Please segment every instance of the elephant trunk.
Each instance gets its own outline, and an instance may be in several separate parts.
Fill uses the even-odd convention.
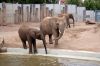
[[[63,36],[63,33],[60,33],[58,37],[55,39],[58,40]]]
[[[56,38],[54,39],[58,40],[63,36],[64,30],[66,25],[64,23],[59,29],[59,36]]]

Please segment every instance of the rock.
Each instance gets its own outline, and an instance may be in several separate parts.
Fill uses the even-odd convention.
[[[4,47],[0,49],[0,53],[5,52],[7,52],[7,48],[5,47]]]

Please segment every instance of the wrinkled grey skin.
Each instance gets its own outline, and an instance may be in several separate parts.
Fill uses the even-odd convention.
[[[48,17],[44,18],[40,25],[40,27],[41,33],[43,38],[45,39],[45,36],[48,35],[49,37],[49,43],[52,44],[53,43],[52,38],[52,34],[54,36],[55,40],[55,48],[58,44],[58,41],[62,36],[63,35],[66,24],[64,21],[65,20],[61,18],[61,19],[58,17]],[[46,43],[46,40],[43,41]]]
[[[35,29],[31,28],[27,27],[29,26],[23,25],[19,28],[18,33],[20,38],[22,42],[24,50],[25,49],[27,49],[26,41],[28,41],[29,49],[29,54],[33,53],[32,52],[32,49],[34,49],[34,53],[37,53],[36,43],[36,39],[42,40],[41,36],[40,32],[41,34],[40,30]],[[44,45],[46,54],[47,54],[47,51],[46,46],[43,42]]]

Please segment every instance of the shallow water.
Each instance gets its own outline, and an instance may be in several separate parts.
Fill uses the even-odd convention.
[[[29,55],[0,55],[0,66],[59,66],[58,62],[57,64],[57,59],[56,58],[46,57],[39,56]]]
[[[100,62],[95,61],[83,60],[76,59],[64,58],[58,58],[54,57],[44,56],[30,55],[16,55],[8,54],[10,55],[4,54],[0,54],[0,66],[100,66]]]

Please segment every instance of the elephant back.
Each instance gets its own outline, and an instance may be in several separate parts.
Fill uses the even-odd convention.
[[[27,35],[29,27],[25,25],[23,25],[19,28],[18,32],[21,39],[26,40],[27,40],[26,37],[27,39]]]
[[[44,34],[52,34],[52,24],[53,26],[51,18],[45,17],[47,18],[44,18],[40,25],[40,28]]]

